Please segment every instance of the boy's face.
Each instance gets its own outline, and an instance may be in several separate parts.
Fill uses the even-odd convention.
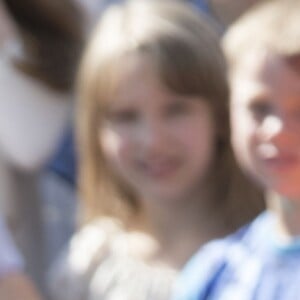
[[[272,54],[262,52],[250,54],[242,60],[232,77],[231,84],[232,90],[231,113],[232,140],[236,155],[241,164],[250,175],[268,189],[273,190],[289,198],[300,198],[300,74],[299,69],[290,66],[284,59]]]

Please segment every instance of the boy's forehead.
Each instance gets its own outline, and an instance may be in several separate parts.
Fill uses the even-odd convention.
[[[249,51],[249,53],[244,55],[236,65],[231,73],[231,78],[233,82],[239,79],[243,79],[252,80],[258,81],[266,83],[271,83],[280,82],[282,78],[283,78],[289,81],[293,81],[298,82],[300,79],[300,56],[295,56],[285,57],[269,51],[265,50],[259,51]]]
[[[265,62],[268,54],[267,54],[266,50],[258,48],[254,48],[244,53],[238,57],[230,67],[230,71],[231,78],[235,79],[237,78],[257,72]]]
[[[300,57],[291,57],[287,58],[265,50],[266,51],[249,51],[249,53],[242,58],[231,74],[231,87],[233,96],[233,100],[237,100],[241,101],[242,98],[245,100],[251,96],[266,93],[288,92],[300,93]],[[239,97],[234,97],[237,93]],[[245,97],[240,97],[242,94]]]

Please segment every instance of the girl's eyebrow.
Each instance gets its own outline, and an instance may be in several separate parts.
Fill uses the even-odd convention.
[[[289,68],[293,70],[296,74],[300,76],[300,53],[298,54],[297,54],[287,57],[284,58],[284,62],[288,65]]]

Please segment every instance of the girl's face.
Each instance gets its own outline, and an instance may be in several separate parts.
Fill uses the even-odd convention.
[[[240,162],[251,175],[266,187],[290,198],[300,198],[300,192],[300,79],[300,75],[281,58],[270,54],[264,53],[260,56],[254,55],[244,58],[243,67],[240,67],[241,72],[235,74],[232,83],[232,122],[233,144]]]
[[[137,194],[138,198],[144,201],[168,201],[185,200],[189,197],[194,196],[203,188],[202,184],[214,156],[215,133],[213,117],[207,103],[199,97],[184,96],[174,93],[161,83],[154,68],[145,56],[132,55],[125,58],[120,66],[117,88],[108,107],[107,114],[99,131],[100,146],[103,150],[105,158],[114,173]]]

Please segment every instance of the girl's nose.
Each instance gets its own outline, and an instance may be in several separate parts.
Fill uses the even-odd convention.
[[[165,131],[166,131],[163,124],[158,120],[149,120],[144,122],[141,126],[141,139],[144,145],[145,146],[152,149],[158,149],[164,145],[166,141]]]

